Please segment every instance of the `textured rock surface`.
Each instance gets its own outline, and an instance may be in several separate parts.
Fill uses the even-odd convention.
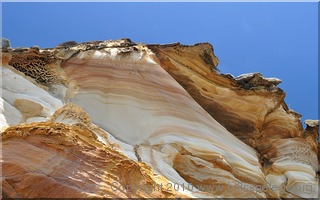
[[[79,44],[73,41],[63,43],[52,49],[40,49],[35,47],[27,49],[14,49],[6,48],[2,50],[2,97],[0,103],[0,122],[2,133],[2,176],[3,196],[8,197],[188,197],[250,197],[271,198],[278,197],[289,198],[293,197],[316,198],[318,194],[318,136],[319,122],[315,120],[306,120],[307,128],[303,130],[299,115],[288,108],[284,101],[285,94],[277,85],[282,81],[275,78],[265,78],[259,72],[235,77],[218,73],[218,58],[214,55],[212,46],[207,43],[185,46],[178,43],[169,45],[152,45],[136,44],[127,39],[114,41],[98,41]]]

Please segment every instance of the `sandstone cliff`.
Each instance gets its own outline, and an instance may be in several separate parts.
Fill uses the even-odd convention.
[[[318,198],[318,136],[319,120],[306,120],[307,128],[303,129],[299,114],[289,109],[284,100],[286,93],[276,86],[282,81],[274,78],[266,78],[258,73],[248,74],[236,77],[219,73],[217,66],[219,62],[210,44],[204,43],[187,46],[178,43],[166,45],[132,43],[128,38],[114,41],[96,41],[83,43],[69,42],[61,44],[54,48],[41,49],[37,47],[25,48],[2,47],[2,97],[0,101],[0,127],[2,139],[2,196],[7,197],[45,198],[50,197],[79,198],[90,197],[160,197],[164,198],[181,197],[194,197],[227,198],[231,197],[254,198]]]

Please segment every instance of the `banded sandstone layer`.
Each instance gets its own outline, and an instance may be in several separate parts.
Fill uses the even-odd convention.
[[[195,197],[292,198],[299,197],[315,199],[318,195],[318,134],[319,122],[315,120],[306,121],[307,128],[303,130],[299,114],[289,109],[284,101],[285,94],[277,85],[282,81],[274,78],[264,78],[260,73],[248,74],[235,78],[230,75],[220,74],[217,68],[219,62],[210,44],[204,43],[188,46],[177,44],[163,45],[150,45],[134,43],[128,39],[113,41],[99,41],[82,43],[68,42],[49,49],[29,48],[2,48],[2,97],[1,101],[2,159],[2,194],[6,197],[32,197],[36,198],[55,197],[75,198],[82,197]]]

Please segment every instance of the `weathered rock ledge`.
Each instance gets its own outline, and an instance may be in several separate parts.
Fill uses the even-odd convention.
[[[171,198],[175,197],[270,198],[318,198],[319,149],[318,136],[319,120],[306,120],[307,128],[303,129],[299,114],[289,109],[284,100],[286,93],[277,86],[282,81],[275,78],[266,78],[260,73],[245,74],[235,78],[229,74],[221,74],[217,67],[219,62],[210,43],[201,43],[189,46],[178,43],[164,45],[135,43],[128,39],[79,43],[72,41],[63,43],[54,48],[42,49],[38,47],[24,48],[11,48],[7,45],[2,46],[2,97],[0,101],[0,127],[2,139],[2,196],[14,198],[47,198],[128,197]]]

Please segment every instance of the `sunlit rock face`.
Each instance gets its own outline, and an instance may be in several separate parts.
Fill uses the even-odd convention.
[[[235,78],[230,75],[220,74],[217,69],[218,61],[210,44],[205,43],[188,46],[178,44],[164,45],[147,45],[134,43],[127,39],[113,41],[100,41],[84,43],[68,42],[51,49],[18,49],[2,48],[2,91],[0,123],[2,132],[2,174],[3,196],[8,197],[64,197],[68,198],[101,197],[192,197],[293,198],[298,197],[315,199],[318,195],[318,180],[316,176],[319,167],[318,156],[318,134],[319,122],[315,120],[307,120],[307,128],[303,130],[300,120],[300,115],[288,109],[284,101],[285,93],[276,86],[282,81],[275,78],[266,78],[258,73],[248,74]]]
[[[206,53],[214,51],[208,43],[203,45],[188,46],[174,45],[151,45],[149,46],[157,56],[160,64],[178,82],[185,88],[188,92],[206,111],[229,131],[257,151],[266,176],[267,183],[282,185],[286,190],[280,189],[277,193],[278,196],[291,198],[299,196],[309,198],[316,194],[318,190],[318,183],[314,180],[315,174],[318,170],[317,148],[318,144],[318,130],[319,126],[317,120],[310,120],[306,122],[307,126],[306,130],[303,130],[300,120],[300,115],[289,109],[284,101],[285,94],[280,88],[276,87],[282,80],[274,78],[265,78],[259,73],[245,74],[235,78],[231,75],[227,75],[219,74],[216,68],[218,61],[216,57],[211,53]],[[300,168],[293,167],[293,168],[288,167],[291,163],[296,163]],[[278,176],[272,176],[276,172],[281,172],[282,179]],[[304,185],[306,189],[299,189],[298,184]],[[299,177],[299,180],[294,179],[293,177]],[[207,55],[205,60],[202,55]],[[185,57],[179,57],[182,53]],[[288,175],[295,174],[295,176]]]

